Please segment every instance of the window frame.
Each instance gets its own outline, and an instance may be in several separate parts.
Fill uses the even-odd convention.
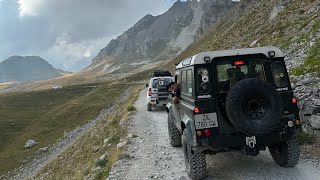
[[[181,90],[181,94],[186,96],[191,97],[193,96],[194,92],[193,83],[194,85],[193,74],[193,69],[186,69],[181,71],[181,84],[180,82]],[[190,94],[189,89],[190,88],[192,88],[192,92]],[[190,79],[191,81],[191,83],[187,81]],[[188,72],[190,76],[189,78],[188,76]],[[188,86],[190,85],[191,87]],[[185,83],[184,81],[185,79]]]
[[[209,77],[211,76],[210,69],[211,68],[205,67],[199,67],[198,69],[197,67],[196,76],[196,83],[197,81],[196,85],[197,93],[200,95],[207,95],[211,93],[211,88],[210,81],[212,81],[213,77]],[[198,75],[200,70],[207,70],[208,72],[208,74],[209,82],[207,82],[209,86],[208,89],[208,91],[204,93],[200,93],[200,84],[202,81],[203,80],[198,78],[200,77]]]
[[[272,76],[272,81],[273,83],[276,88],[284,88],[289,87],[290,83],[289,84],[287,70],[283,62],[281,61],[274,61],[270,64],[270,68]],[[273,65],[277,63],[280,64],[281,64],[281,68],[282,72],[283,73],[285,77],[284,78],[286,82],[286,85],[282,86],[278,86],[275,80],[274,72],[274,68]]]

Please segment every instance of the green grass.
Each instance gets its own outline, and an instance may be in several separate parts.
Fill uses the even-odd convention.
[[[70,131],[96,117],[102,109],[112,106],[112,105],[121,94],[123,89],[127,89],[128,85],[115,84],[103,83],[105,84],[85,85],[81,85],[66,87],[59,90],[48,90],[31,92],[0,94],[0,175],[12,170],[21,165],[22,161],[30,157],[34,157],[35,153],[39,148],[49,146],[53,144],[64,135],[64,131]],[[31,149],[26,150],[24,146],[28,139],[33,139],[39,143]]]
[[[143,86],[139,85],[136,86],[132,85],[131,87],[127,87],[126,89],[130,88],[130,96],[121,104],[106,118],[97,124],[94,128],[87,132],[76,142],[56,159],[46,166],[35,178],[40,178],[43,174],[49,173],[49,176],[45,177],[45,179],[84,179],[88,175],[94,179],[98,180],[107,178],[111,169],[115,162],[124,157],[125,148],[118,149],[117,146],[121,139],[125,139],[127,136],[127,130],[119,124],[129,118],[129,112],[127,108],[135,102]],[[108,152],[107,160],[99,163],[98,159],[103,153]],[[91,148],[95,146],[101,146],[99,151],[94,154]],[[96,166],[100,166],[102,168],[95,172],[91,170]],[[108,143],[104,144],[104,139],[108,139]]]
[[[302,75],[307,73],[311,73],[316,75],[320,77],[320,56],[319,52],[320,44],[320,40],[318,40],[313,47],[309,50],[308,57],[307,57],[302,65],[293,69],[291,73],[293,75]]]
[[[128,111],[135,111],[136,109],[133,105],[129,105],[127,108]]]
[[[312,143],[313,145],[315,141],[315,137],[312,135],[308,134],[304,132],[301,132],[297,134],[297,136],[298,140],[301,145],[306,144],[311,145]]]

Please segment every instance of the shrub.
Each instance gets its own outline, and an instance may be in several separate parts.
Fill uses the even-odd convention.
[[[136,109],[133,105],[129,105],[127,108],[128,111],[135,111]]]
[[[303,144],[307,144],[309,145],[314,144],[315,140],[315,137],[314,136],[304,132],[301,132],[297,134],[297,136],[298,140],[301,145]]]

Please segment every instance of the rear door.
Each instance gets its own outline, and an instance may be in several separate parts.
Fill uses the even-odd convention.
[[[151,95],[152,99],[156,101],[156,104],[159,104],[161,100],[162,101],[167,101],[168,97],[169,97],[169,93],[167,89],[167,85],[174,80],[173,79],[172,77],[156,77],[158,78],[153,78],[151,82]]]
[[[279,92],[283,102],[283,106],[284,110],[283,115],[283,119],[287,120],[300,119],[299,116],[299,111],[297,105],[297,101],[295,97],[293,96],[293,92],[291,86],[287,72],[283,58],[278,58],[276,59],[270,63],[270,67],[269,71],[272,76],[269,80],[272,82],[276,90]]]
[[[251,78],[256,78],[266,81],[264,63],[267,59],[264,55],[247,55],[245,56],[239,56],[225,57],[217,58],[213,60],[213,65],[215,74],[214,79],[215,77],[215,91],[217,99],[217,110],[219,126],[220,133],[224,134],[235,133],[240,132],[232,124],[229,120],[228,116],[227,116],[225,103],[228,92],[231,87],[238,82],[244,79]]]

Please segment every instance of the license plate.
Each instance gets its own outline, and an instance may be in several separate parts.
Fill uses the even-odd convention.
[[[217,117],[216,113],[209,113],[205,114],[197,115],[193,116],[195,117],[195,123],[196,129],[205,129],[209,128],[218,127],[218,124]]]

